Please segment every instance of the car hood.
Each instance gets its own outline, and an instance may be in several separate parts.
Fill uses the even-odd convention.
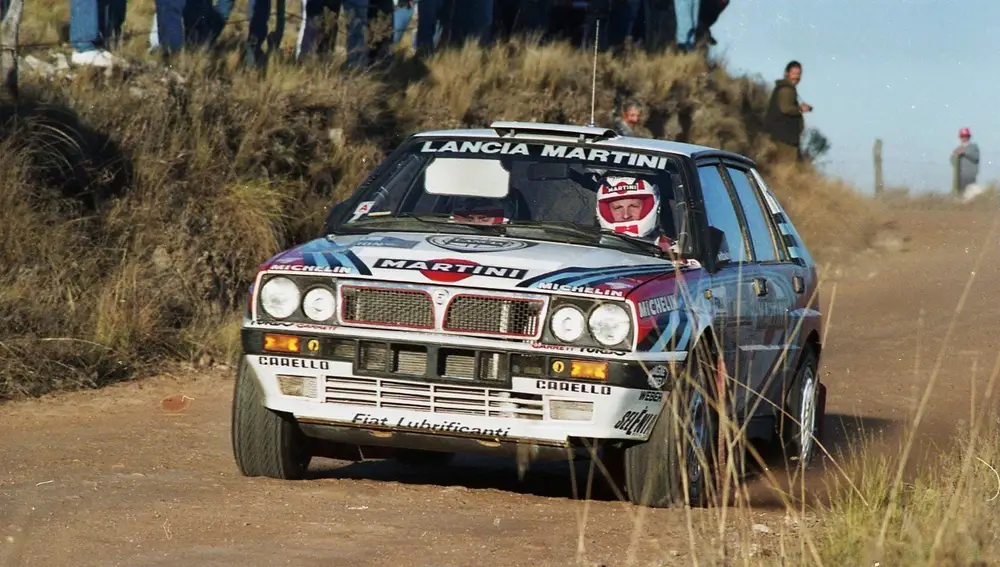
[[[278,254],[262,266],[262,270],[339,276],[423,284],[434,284],[517,291],[552,291],[585,296],[625,297],[632,289],[656,277],[694,268],[697,264],[682,264],[649,256],[593,246],[513,238],[434,233],[393,232],[321,237]]]

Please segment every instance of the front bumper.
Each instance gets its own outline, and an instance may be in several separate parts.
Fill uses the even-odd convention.
[[[261,384],[267,408],[294,415],[308,435],[348,443],[424,448],[451,446],[500,449],[525,443],[552,448],[566,448],[579,445],[579,439],[642,441],[647,439],[665,399],[662,393],[648,385],[648,364],[640,361],[566,355],[562,353],[503,351],[492,348],[462,348],[409,341],[375,341],[319,335],[301,335],[301,353],[287,354],[263,351],[263,331],[244,329],[245,360]],[[581,379],[568,376],[572,360],[607,363],[604,379]],[[296,383],[294,393],[286,385]]]

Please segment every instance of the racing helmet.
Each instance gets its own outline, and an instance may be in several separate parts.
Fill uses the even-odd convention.
[[[492,198],[472,196],[463,196],[455,197],[452,202],[452,215],[454,219],[479,224],[503,224],[517,218],[518,212],[518,203],[509,193],[505,198]]]
[[[614,176],[608,176],[602,180],[597,192],[597,215],[601,228],[642,238],[652,238],[658,227],[659,207],[659,191],[656,185],[642,178]]]

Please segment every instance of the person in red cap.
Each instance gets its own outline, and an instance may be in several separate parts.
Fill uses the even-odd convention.
[[[977,144],[971,141],[971,131],[967,128],[961,128],[959,132],[960,145],[952,151],[951,162],[954,169],[955,186],[953,190],[962,198],[968,185],[975,184],[978,173],[978,166],[980,158],[980,152]]]

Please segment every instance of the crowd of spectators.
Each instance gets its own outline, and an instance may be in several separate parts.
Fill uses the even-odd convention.
[[[420,55],[475,40],[484,46],[520,35],[535,34],[544,42],[565,39],[585,49],[618,50],[629,44],[652,52],[672,47],[687,51],[716,43],[709,30],[727,6],[729,0],[302,0],[294,52],[296,58],[331,52],[337,40],[337,21],[343,17],[346,36],[343,41],[347,52],[346,66],[357,69],[366,68],[388,55],[393,46],[403,41],[407,30],[413,26],[412,47]],[[155,15],[149,36],[150,49],[167,57],[188,47],[214,44],[237,7],[229,0],[155,0]],[[70,40],[74,64],[107,67],[115,63],[111,40],[120,35],[125,18],[127,0],[70,0]],[[247,0],[248,31],[244,46],[246,64],[262,66],[270,52],[280,45],[286,29],[286,0]],[[382,34],[370,33],[380,23],[387,32]],[[268,29],[273,9],[276,13],[274,29]]]

